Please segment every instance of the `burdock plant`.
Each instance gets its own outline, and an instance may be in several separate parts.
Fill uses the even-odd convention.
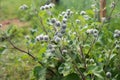
[[[38,26],[33,28],[39,29],[34,33],[32,33],[30,39],[28,39],[27,45],[32,45],[27,47],[34,50],[38,50],[40,51],[36,54],[40,54],[42,58],[40,59],[31,52],[33,51],[26,51],[19,48],[12,42],[12,39],[10,35],[6,35],[4,32],[4,36],[7,42],[8,41],[12,46],[12,47],[20,51],[25,53],[29,56],[35,61],[39,63],[40,65],[35,67],[34,70],[34,75],[36,79],[37,80],[87,80],[91,79],[92,80],[99,80],[114,79],[118,79],[120,75],[115,67],[114,62],[118,60],[119,59],[114,59],[119,55],[120,49],[119,43],[120,37],[120,30],[118,29],[113,32],[114,31],[109,31],[109,25],[107,20],[108,19],[103,17],[103,19],[101,22],[96,20],[93,14],[97,14],[92,10],[80,11],[72,11],[71,9],[67,9],[67,10],[62,12],[59,14],[53,14],[52,10],[54,10],[54,4],[52,3],[40,7],[40,10],[38,10],[38,14],[34,15],[36,20],[37,17],[38,19]],[[50,11],[50,17],[49,14],[46,14],[46,12]],[[47,23],[48,18],[49,19],[48,24]],[[14,31],[10,31],[13,33],[14,35]],[[61,15],[61,17],[58,16]],[[117,67],[119,66],[118,64]]]

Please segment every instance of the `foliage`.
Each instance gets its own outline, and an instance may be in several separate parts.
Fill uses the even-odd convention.
[[[13,27],[12,27],[7,30],[8,31],[2,32],[1,33],[1,39],[5,39],[0,42],[7,41],[10,43],[12,47],[20,51],[25,53],[32,58],[32,59],[40,64],[38,67],[38,65],[34,68],[33,72],[36,80],[67,80],[105,80],[109,79],[111,80],[115,79],[118,80],[120,75],[119,70],[120,64],[115,62],[118,62],[120,58],[120,29],[118,24],[114,25],[116,24],[110,21],[114,20],[115,19],[108,19],[112,17],[111,15],[107,18],[103,18],[100,23],[98,15],[96,18],[98,8],[97,8],[95,4],[94,7],[85,11],[79,11],[68,9],[59,13],[54,9],[54,4],[50,3],[49,5],[45,5],[40,7],[39,11],[34,5],[34,9],[28,8],[24,5],[23,4],[21,10],[21,14],[27,16],[28,17],[24,19],[26,19],[30,18],[33,28],[31,29],[29,34],[24,38],[26,39],[22,41],[25,42],[27,46],[27,51],[22,50],[24,49],[19,48],[13,44],[13,42],[14,38],[18,38],[22,35],[15,35],[20,31]],[[4,52],[4,47],[0,47],[0,52]],[[113,30],[112,26],[118,26]],[[30,11],[32,14],[32,16],[28,14]],[[37,52],[37,55],[32,53],[34,53]],[[27,10],[27,15],[25,15],[25,14]],[[37,57],[33,56],[36,55]]]

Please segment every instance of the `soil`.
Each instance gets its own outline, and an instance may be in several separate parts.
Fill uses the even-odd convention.
[[[1,30],[2,29],[3,30],[7,29],[10,25],[15,25],[19,27],[21,27],[28,26],[28,22],[24,22],[19,20],[20,19],[15,18],[14,19],[4,20],[6,21],[1,21],[0,24],[2,24]]]

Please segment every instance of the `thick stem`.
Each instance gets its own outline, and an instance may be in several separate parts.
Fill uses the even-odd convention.
[[[106,17],[106,0],[100,0],[100,18],[102,22],[102,18],[105,17]]]
[[[82,80],[86,80],[85,76],[84,75],[78,67],[76,63],[76,62],[73,61],[74,66],[76,70],[79,74],[81,76]]]

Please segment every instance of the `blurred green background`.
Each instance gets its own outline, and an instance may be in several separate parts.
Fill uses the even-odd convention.
[[[37,8],[38,8],[42,5],[43,5],[48,1],[46,0],[0,0],[0,21],[7,19],[9,19],[17,17],[17,15],[19,7],[20,6],[23,4],[27,4],[29,6],[33,6],[31,5],[37,4]],[[81,11],[79,10],[84,10],[89,9],[91,4],[95,4],[94,3],[95,0],[60,0],[60,3],[57,8],[60,10],[64,10],[68,8],[77,10]],[[107,11],[109,12],[110,7],[109,7],[111,2],[114,0],[106,0],[107,2],[107,8],[108,10]],[[119,4],[117,7],[118,12],[120,10],[119,6],[120,6]],[[98,4],[100,3],[99,2],[99,0],[96,0],[97,3],[98,1]],[[100,6],[98,5],[98,7]]]

